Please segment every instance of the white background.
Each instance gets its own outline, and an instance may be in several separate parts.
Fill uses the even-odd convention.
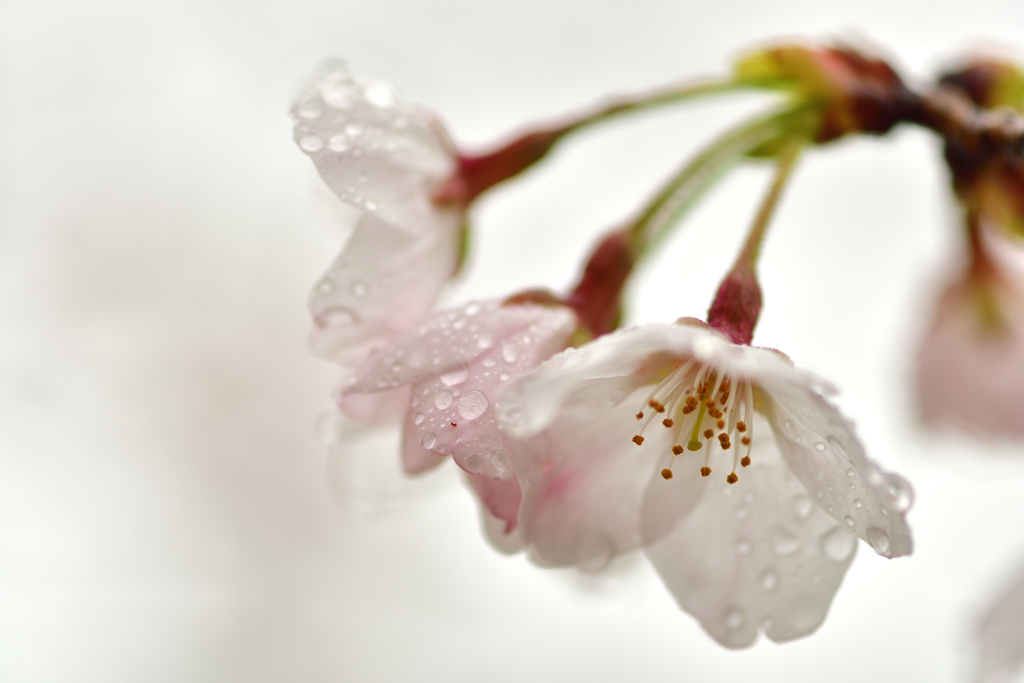
[[[908,477],[916,489],[914,557],[886,562],[863,546],[820,631],[801,641],[726,652],[681,611],[640,559],[627,560],[609,577],[584,579],[495,554],[482,539],[474,503],[451,470],[404,488],[377,472],[356,483],[328,467],[313,423],[327,409],[335,371],[306,354],[306,294],[341,243],[308,159],[293,145],[286,109],[298,85],[321,59],[332,54],[396,81],[404,97],[439,111],[458,142],[481,146],[526,123],[579,107],[612,92],[630,92],[691,76],[724,73],[740,49],[779,35],[875,40],[917,79],[933,74],[952,54],[983,39],[1024,50],[1024,12],[1018,2],[667,2],[318,1],[266,2],[0,1],[0,681],[751,681],[956,681],[969,674],[971,621],[1024,554],[1024,467],[1013,445],[996,446],[916,427],[910,386],[913,354],[943,268],[955,261],[956,219],[935,139],[919,130],[832,145],[808,154],[785,197],[761,262],[766,305],[756,339],[835,381],[873,457]],[[477,205],[470,269],[448,298],[453,302],[535,286],[566,287],[595,235],[627,217],[673,167],[718,129],[757,106],[752,98],[731,98],[646,116],[580,135],[540,168]],[[632,284],[632,322],[704,314],[718,276],[731,259],[767,176],[759,169],[735,175],[718,190]],[[359,487],[387,488],[379,497],[340,495]]]

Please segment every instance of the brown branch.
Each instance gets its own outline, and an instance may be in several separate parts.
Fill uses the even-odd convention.
[[[1024,162],[1024,116],[1007,107],[990,110],[983,109],[972,102],[966,94],[956,88],[941,86],[923,95],[910,94],[902,120],[920,125],[936,132],[947,142],[956,145],[975,160],[993,160],[1000,157],[1009,161]]]

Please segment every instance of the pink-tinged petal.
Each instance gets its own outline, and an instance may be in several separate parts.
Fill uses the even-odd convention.
[[[638,425],[631,412],[594,413],[571,405],[543,432],[519,442],[519,447],[512,451],[516,473],[523,491],[520,513],[520,532],[534,560],[543,565],[601,567],[616,555],[635,549],[643,543],[641,517],[645,494],[657,465],[672,448],[669,431],[654,431],[640,448],[632,441]],[[626,399],[641,403],[648,390],[642,389]]]
[[[777,643],[809,634],[821,624],[845,572],[856,553],[856,536],[814,504],[802,484],[791,474],[772,439],[765,419],[759,417],[755,423],[751,466],[742,469],[738,483],[730,485],[718,476],[703,480],[707,489],[696,508],[682,518],[673,531],[645,549],[666,585],[684,610],[696,617],[708,633],[727,648],[749,647],[761,630]],[[667,492],[684,477],[678,471],[673,479],[662,482],[662,489]]]
[[[558,351],[565,348],[576,325],[575,316],[566,308],[529,305],[482,310],[478,315],[478,322],[466,323],[466,328],[475,327],[466,344],[459,343],[459,330],[452,330],[437,341],[438,345],[418,349],[428,353],[428,366],[433,368],[433,375],[414,384],[410,410],[415,413],[422,444],[437,454],[451,454],[458,465],[468,473],[504,480],[514,479],[514,469],[510,459],[511,441],[501,428],[495,414],[494,397],[499,387],[511,378],[532,369]]]
[[[309,305],[314,323],[309,346],[317,356],[347,366],[354,366],[376,349],[381,348],[396,335],[407,329],[429,311],[442,287],[455,270],[458,258],[458,231],[451,229],[411,233],[370,213],[363,213],[344,249],[310,294]]]
[[[418,474],[436,467],[445,461],[445,456],[438,455],[423,447],[418,430],[415,425],[415,415],[411,412],[407,412],[403,430],[402,453],[402,458],[404,469],[407,474]],[[395,391],[403,391],[408,395],[406,387]]]
[[[339,62],[323,64],[293,105],[294,135],[301,149],[309,155],[323,180],[340,199],[360,212],[354,231],[339,257],[313,290],[309,301],[315,324],[310,344],[317,355],[344,365],[354,365],[396,333],[410,326],[430,309],[441,288],[457,267],[463,218],[461,209],[436,205],[431,196],[456,169],[455,156],[439,124],[426,112],[397,101],[390,87],[380,80],[350,75]]]
[[[502,531],[503,536],[509,536],[516,530],[522,493],[516,479],[504,480],[499,480],[483,475],[472,475],[467,473],[466,477],[481,503],[482,507],[490,517],[501,520],[504,524]]]
[[[973,275],[966,274],[951,283],[942,295],[929,330],[922,342],[917,359],[918,393],[922,418],[932,424],[948,423],[987,436],[1024,436],[1024,356],[1024,250],[1015,238],[996,228],[982,226],[978,248],[982,250],[988,268]]]
[[[361,424],[367,426],[376,426],[388,424],[396,421],[405,414],[409,402],[410,392],[408,386],[370,394],[350,394],[341,396],[338,401],[339,407],[344,414]]]
[[[998,595],[978,622],[974,636],[977,648],[978,661],[975,680],[979,683],[1007,683],[1015,679],[1024,661],[1024,567],[1018,567],[1016,576]]]
[[[388,346],[357,367],[344,386],[344,392],[374,392],[440,377],[447,386],[456,386],[466,380],[467,365],[484,354],[490,353],[495,365],[483,369],[514,373],[520,366],[518,349],[513,342],[505,343],[514,335],[534,325],[557,328],[569,325],[572,317],[567,309],[530,305],[502,306],[498,299],[482,302],[472,302],[454,309],[434,313],[391,341]]]
[[[908,483],[897,474],[886,472],[867,457],[849,422],[823,397],[800,382],[790,383],[776,381],[761,386],[762,400],[777,444],[790,468],[811,494],[815,503],[870,544],[878,554],[890,558],[910,554],[912,550],[911,533],[905,517],[913,502],[913,493]]]

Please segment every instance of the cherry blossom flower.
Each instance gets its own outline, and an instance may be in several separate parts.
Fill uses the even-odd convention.
[[[1024,566],[1020,566],[1010,582],[996,597],[979,620],[974,634],[978,658],[975,680],[979,683],[1006,683],[1015,679],[1024,661]]]
[[[913,544],[904,517],[912,502],[911,489],[900,476],[884,472],[866,456],[850,425],[821,394],[822,383],[776,351],[733,343],[700,321],[684,320],[674,325],[650,324],[612,333],[580,348],[561,353],[535,371],[510,382],[498,397],[503,426],[519,442],[511,457],[523,493],[518,531],[535,560],[543,565],[598,567],[618,554],[642,547],[677,600],[714,638],[727,647],[747,647],[762,629],[771,640],[782,641],[809,634],[820,624],[855,552],[857,535],[886,558],[909,554]]]
[[[974,261],[965,272],[959,274],[946,286],[918,354],[918,394],[922,418],[930,424],[953,423],[969,430],[992,436],[1024,435],[1024,353],[1024,251],[1019,239],[994,225],[978,222],[972,245]]]
[[[502,535],[515,530],[521,496],[510,456],[513,444],[499,424],[494,410],[495,392],[510,379],[531,370],[567,346],[578,325],[575,313],[564,305],[539,303],[527,298],[473,302],[456,309],[433,313],[355,368],[342,387],[341,410],[365,420],[390,418],[405,410],[403,458],[407,473],[418,473],[439,465],[449,454],[468,475],[471,484],[491,516],[503,522]]]
[[[451,177],[457,166],[457,156],[442,127],[430,112],[399,102],[389,84],[379,79],[351,75],[339,61],[323,64],[293,104],[294,137],[303,151],[312,159],[322,179],[337,196],[359,213],[355,226],[342,251],[312,291],[309,304],[315,322],[310,345],[318,356],[350,367],[426,314],[432,307],[443,285],[455,272],[459,263],[464,216],[459,204],[434,201],[434,193]]]

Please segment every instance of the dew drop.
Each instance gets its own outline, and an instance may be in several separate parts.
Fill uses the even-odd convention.
[[[750,513],[750,509],[743,505],[741,505],[735,509],[734,516],[735,520],[740,522],[744,521],[749,517]]]
[[[466,315],[471,317],[476,315],[481,311],[481,305],[477,302],[472,302],[466,306],[465,311]]]
[[[464,361],[456,358],[451,360],[445,365],[445,369],[440,376],[441,382],[448,386],[451,386],[463,383],[468,379],[469,375],[468,367]]]
[[[479,472],[482,466],[483,462],[482,458],[478,455],[472,455],[467,459],[466,464],[466,471],[471,474]]]
[[[301,104],[297,112],[299,117],[306,120],[314,120],[319,118],[323,112],[322,106],[315,100],[307,100]]]
[[[518,358],[518,349],[512,342],[503,342],[502,347],[502,356],[507,363],[514,363]]]
[[[331,280],[327,279],[322,279],[317,285],[317,291],[323,294],[327,294],[333,291],[335,286]]]
[[[813,508],[813,501],[808,496],[800,494],[794,497],[793,502],[794,510],[799,518],[804,519],[809,516]]]
[[[417,412],[414,416],[413,420],[413,424],[417,426],[423,423],[425,419],[425,415],[421,412]]]
[[[324,83],[320,89],[322,99],[331,107],[337,109],[347,109],[351,107],[353,103],[352,94],[347,82],[335,78]]]
[[[855,548],[857,538],[843,526],[837,526],[824,534],[821,539],[821,547],[824,554],[832,561],[838,563],[842,563],[849,559]]]
[[[778,586],[778,575],[774,569],[768,568],[760,575],[760,585],[765,592],[773,592]]]
[[[906,512],[913,505],[913,492],[908,482],[898,475],[890,474],[888,477],[888,491],[892,499],[892,508],[898,512]]]
[[[499,374],[500,381],[504,381],[508,380],[511,375],[507,372],[504,371]]]
[[[350,137],[354,138],[359,136],[363,134],[364,130],[364,126],[362,124],[353,122],[347,125],[344,130],[346,134]]]
[[[751,543],[745,538],[739,538],[736,543],[736,551],[738,555],[744,556],[749,555],[752,549]]]
[[[466,420],[473,420],[480,416],[489,406],[488,400],[484,394],[477,390],[472,390],[459,398],[458,405],[459,414]]]
[[[434,402],[437,408],[443,410],[449,407],[453,401],[453,397],[452,393],[446,390],[441,390],[434,395]]]
[[[422,435],[421,440],[421,444],[424,448],[428,449],[432,449],[435,445],[437,440],[435,434],[431,432],[427,432]]]
[[[367,102],[379,108],[387,108],[393,106],[395,102],[395,97],[393,92],[389,86],[382,82],[373,82],[364,86],[363,91],[363,95]]]
[[[496,366],[497,362],[495,359],[488,357],[483,360],[482,365],[486,368],[492,368]]]
[[[855,525],[855,521],[851,516],[847,515],[846,517],[845,515],[844,521],[848,527],[853,528]]]
[[[372,200],[367,199],[365,203],[365,208],[369,211],[376,211],[378,207],[376,203]]]
[[[792,429],[793,425],[794,424],[788,419],[783,422],[784,427],[787,429]]]
[[[797,538],[787,533],[780,530],[775,532],[772,537],[772,546],[774,551],[777,555],[784,556],[792,555],[798,551],[801,545],[801,541]]]
[[[357,299],[362,299],[366,297],[368,290],[367,284],[361,280],[354,280],[350,286],[350,291],[353,297]]]
[[[826,447],[824,443],[822,442],[817,442],[814,444],[814,448],[820,452],[824,451]]]
[[[741,628],[745,622],[745,614],[738,607],[730,607],[725,613],[724,618],[724,622],[727,628],[731,630],[735,630]]]
[[[343,134],[335,134],[329,138],[327,146],[332,151],[342,153],[348,149],[348,138]]]
[[[873,527],[867,530],[867,540],[878,554],[883,555],[888,554],[890,547],[890,540],[886,532],[877,527]]]
[[[491,461],[496,470],[500,473],[504,473],[508,468],[508,459],[504,452],[500,450],[494,450],[491,454]]]
[[[477,342],[478,347],[482,349],[487,349],[491,348],[494,344],[494,340],[488,334],[483,334],[478,337]]]
[[[302,150],[312,153],[318,152],[323,149],[324,145],[323,140],[316,136],[304,136],[299,140],[299,145]]]
[[[887,507],[883,505],[880,505],[880,511],[883,516],[888,517],[889,513],[889,511]]]
[[[333,307],[324,311],[316,316],[314,321],[317,326],[321,328],[342,327],[357,323],[359,319],[357,315],[352,311],[343,307]]]
[[[855,508],[860,509],[864,508],[863,507],[863,502],[859,499],[855,499],[853,502]]]
[[[847,470],[847,474],[849,477],[853,477],[855,476],[855,472],[852,468]]]

